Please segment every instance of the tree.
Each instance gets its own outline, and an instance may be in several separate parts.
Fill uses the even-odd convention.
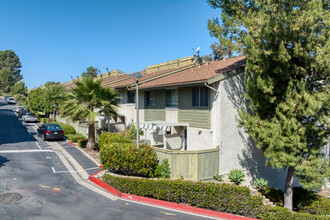
[[[86,72],[83,72],[81,76],[84,77],[97,77],[97,75],[99,71],[98,69],[93,67],[94,66],[89,66],[91,67],[88,67]]]
[[[88,121],[88,137],[87,148],[91,150],[95,149],[95,117],[100,114],[103,114],[107,116],[117,116],[117,108],[119,101],[119,97],[115,91],[111,88],[103,88],[101,85],[101,80],[94,79],[91,77],[84,77],[79,81],[74,82],[76,86],[71,89],[68,96],[68,100],[64,104],[61,109],[61,115],[75,121],[84,119]]]
[[[10,69],[8,68],[4,68],[0,69],[0,91],[3,92],[8,93],[10,90],[10,83],[11,85],[10,77],[11,79]]]
[[[302,1],[298,0],[275,1],[271,0],[267,1],[255,0],[250,1],[218,0],[208,0],[211,7],[222,9],[222,21],[215,19],[207,21],[212,35],[218,37],[223,45],[238,51],[243,51],[247,55],[245,72],[246,96],[249,101],[248,109],[241,108],[239,123],[255,141],[267,159],[266,164],[276,168],[287,168],[284,198],[284,207],[292,210],[293,185],[295,176],[299,177],[300,183],[307,189],[316,189],[320,187],[325,177],[329,177],[329,163],[321,152],[329,136],[329,103],[330,98],[329,85],[330,66],[329,61],[330,42],[329,31],[330,20],[329,7],[329,1],[321,0]]]
[[[44,98],[45,96],[45,90],[40,87],[39,88],[33,89],[29,91],[28,96],[28,102],[29,108],[30,108],[35,111],[43,111],[45,106]]]
[[[18,56],[16,55],[14,51],[10,50],[6,50],[4,51],[0,51],[0,70],[2,70],[4,68],[8,68],[10,72],[11,76],[10,79],[10,86],[13,86],[14,84],[22,79],[22,75],[20,75],[21,70],[20,69],[22,66]]]
[[[55,103],[56,107],[56,111],[63,102],[64,104],[64,102],[66,98],[66,91],[64,87],[62,86],[60,82],[46,82],[44,88],[43,87],[44,91],[43,94],[44,106],[43,111],[47,114],[53,112],[53,106]]]
[[[17,94],[26,95],[27,91],[27,87],[26,87],[24,82],[23,81],[19,81],[15,83],[11,90],[11,92],[13,95]]]
[[[11,89],[11,93],[14,98],[15,98],[17,103],[20,105],[25,105],[27,100],[27,87],[26,87],[24,82],[23,81],[19,81],[14,84],[14,85]]]

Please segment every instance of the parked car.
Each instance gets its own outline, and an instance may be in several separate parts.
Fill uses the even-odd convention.
[[[22,109],[25,107],[21,106],[17,106],[15,112],[17,113]]]
[[[10,96],[5,96],[5,101],[8,102],[8,98],[12,97]]]
[[[12,97],[10,97],[7,99],[7,103],[10,104],[16,104],[16,102],[14,98]]]
[[[22,115],[22,121],[27,122],[37,122],[38,120],[37,116],[33,113],[27,112],[26,113]]]
[[[29,108],[25,108],[21,109],[18,113],[18,117],[21,119],[23,115],[24,115],[28,112],[30,112]]]
[[[56,124],[44,124],[38,128],[37,131],[37,135],[41,137],[42,137],[43,140],[56,140],[56,139],[60,140],[64,139],[64,132],[60,125]]]

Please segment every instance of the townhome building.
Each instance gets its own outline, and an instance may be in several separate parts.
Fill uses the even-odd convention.
[[[129,128],[136,120],[136,99],[139,98],[139,126],[145,132],[141,139],[154,147],[160,160],[167,158],[170,164],[172,178],[182,178],[196,180],[207,180],[218,174],[226,176],[232,169],[241,169],[246,175],[245,185],[252,185],[256,179],[262,177],[269,180],[271,186],[283,188],[286,175],[286,169],[278,170],[265,166],[265,158],[261,150],[257,149],[255,144],[244,130],[238,126],[238,109],[247,107],[247,102],[244,96],[245,89],[244,82],[245,57],[238,57],[211,62],[196,66],[189,57],[180,59],[151,66],[140,72],[142,76],[139,80],[139,97],[135,97],[136,87],[136,81],[132,78],[133,74],[120,74],[103,81],[103,86],[115,88],[122,99],[118,109],[120,117],[112,118],[100,117],[99,125],[106,130],[117,132]]]

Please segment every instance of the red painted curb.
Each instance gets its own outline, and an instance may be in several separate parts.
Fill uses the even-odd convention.
[[[221,218],[224,218],[230,220],[257,220],[253,218],[252,218],[225,213],[215,211],[201,208],[194,207],[187,205],[170,202],[146,197],[133,195],[132,194],[124,193],[121,192],[109,185],[93,176],[102,171],[102,164],[100,167],[101,170],[91,175],[90,175],[88,179],[109,192],[114,195],[120,198],[134,201],[138,201],[144,203],[161,206],[178,210],[204,215]]]
[[[75,146],[75,144],[72,144],[74,143],[69,140],[66,140],[67,142],[73,146]]]

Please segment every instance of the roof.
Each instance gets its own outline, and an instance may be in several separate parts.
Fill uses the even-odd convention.
[[[245,57],[238,57],[219,61],[214,61],[210,63],[207,63],[203,65],[174,73],[161,78],[150,81],[143,83],[144,78],[141,78],[142,85],[139,86],[141,89],[167,86],[176,85],[188,84],[201,82],[205,82],[209,79],[237,69],[246,65]]]
[[[161,78],[173,73],[178,72],[191,68],[193,66],[189,65],[191,66],[187,66],[174,68],[163,70],[156,71],[151,73],[147,73],[146,71],[142,71],[140,72],[143,76],[139,81],[142,83],[154,80],[155,79]],[[107,87],[120,88],[125,87],[134,86],[136,82],[132,77],[131,79],[132,74],[128,74],[130,75],[126,75],[125,79],[121,80],[120,80],[112,79],[114,80],[107,82],[109,83],[102,83]]]
[[[156,71],[154,70],[151,72],[147,70],[144,70],[140,72],[143,76],[139,81],[139,88],[143,89],[159,87],[172,86],[206,82],[212,83],[227,77],[228,75],[227,73],[235,70],[246,65],[246,60],[244,56],[218,61],[213,61],[200,66],[190,65],[183,65]],[[106,78],[101,82],[104,87],[120,88],[135,87],[136,81],[132,77],[133,73],[129,74],[118,75],[114,77],[110,77]],[[68,87],[74,86],[72,82],[64,84]],[[154,69],[159,67],[156,64],[153,68]]]

